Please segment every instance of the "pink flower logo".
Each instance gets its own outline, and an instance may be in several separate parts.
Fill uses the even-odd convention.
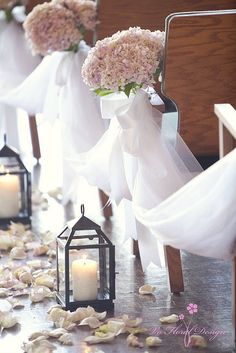
[[[198,305],[196,304],[190,303],[187,307],[187,309],[189,313],[189,314],[193,315],[193,314],[198,312]]]
[[[184,320],[184,314],[180,314],[179,316],[179,320]]]

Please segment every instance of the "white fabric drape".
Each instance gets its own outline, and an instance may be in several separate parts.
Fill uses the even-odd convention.
[[[107,117],[111,117],[110,126],[98,143],[92,150],[83,155],[83,165],[80,156],[74,158],[74,167],[78,173],[86,177],[90,183],[106,190],[117,204],[124,199],[132,201],[132,205],[140,206],[146,209],[151,209],[162,202],[191,179],[194,175],[202,170],[200,166],[179,136],[177,136],[175,147],[167,140],[167,133],[163,134],[161,130],[161,114],[153,109],[145,92],[141,89],[136,95],[126,99],[121,95],[117,95],[103,99],[102,112]],[[137,234],[128,234],[138,239],[143,268],[147,267],[150,261],[160,266],[161,262],[159,254],[162,250],[149,228],[141,222],[135,220],[135,226],[131,227],[131,214],[127,220],[127,229],[131,230]],[[111,105],[115,107],[112,114]]]
[[[135,214],[139,221],[151,230],[154,235],[164,243],[202,256],[212,257],[222,259],[230,259],[235,255],[236,227],[236,215],[235,211],[236,199],[235,185],[236,175],[236,148],[234,150],[191,181],[170,197],[161,204],[148,210],[134,203],[134,208]]]
[[[40,58],[32,55],[25,37],[24,32],[20,24],[13,20],[8,23],[2,15],[0,18],[0,97],[9,92],[21,83],[34,69],[40,63]],[[17,123],[17,116],[16,109],[6,105],[5,103],[1,102],[0,105],[0,123],[1,141],[3,141],[3,136],[6,132],[8,143],[19,149],[19,139]]]
[[[68,156],[87,151],[94,146],[105,131],[105,125],[102,119],[97,98],[93,92],[91,92],[83,82],[81,75],[81,69],[90,47],[83,42],[81,42],[77,53],[69,52],[56,52],[51,55],[46,56],[41,63],[23,83],[3,98],[8,104],[21,107],[31,114],[42,113],[45,119],[52,122],[59,116],[62,125],[63,179],[63,198],[64,204],[70,200],[74,200],[78,186],[79,179],[75,177],[73,169],[67,160]]]

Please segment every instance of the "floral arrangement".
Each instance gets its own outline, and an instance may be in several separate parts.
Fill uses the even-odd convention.
[[[128,96],[131,92],[135,93],[137,89],[143,86],[152,86],[158,78],[161,70],[161,66],[164,44],[164,32],[158,31],[151,32],[150,30],[145,30],[137,27],[126,30],[120,31],[109,37],[97,42],[94,48],[91,49],[84,63],[82,70],[82,76],[85,83],[99,95],[105,95],[113,92],[122,91]]]
[[[51,2],[37,5],[27,17],[24,23],[24,28],[28,39],[31,45],[32,51],[36,54],[46,55],[56,51],[72,50],[77,51],[79,42],[83,39],[84,34],[86,30],[94,30],[97,22],[97,18],[96,5],[94,1],[86,0],[55,0]]]

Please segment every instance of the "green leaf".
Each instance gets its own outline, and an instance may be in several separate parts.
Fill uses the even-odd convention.
[[[70,51],[76,53],[78,50],[79,44],[73,44],[66,50],[64,51]]]
[[[94,90],[94,91],[97,95],[101,96],[105,96],[113,93],[115,92],[112,90],[105,89],[99,88],[97,89]]]
[[[124,92],[128,98],[130,94],[134,87],[135,83],[131,82],[131,83],[126,84],[124,88]]]
[[[14,19],[13,15],[12,14],[12,9],[10,8],[8,9],[6,9],[4,10],[7,22],[9,22]]]

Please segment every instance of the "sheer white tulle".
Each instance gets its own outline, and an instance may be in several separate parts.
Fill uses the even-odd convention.
[[[235,206],[236,202],[235,182],[236,178],[236,148],[233,151],[195,178],[162,203],[151,209],[146,209],[137,204],[134,204],[135,215],[139,221],[151,230],[153,234],[165,244],[203,256],[212,257],[222,259],[229,259],[235,256],[236,224]]]
[[[22,28],[21,24],[13,20],[11,22],[7,22],[4,17],[3,12],[0,16],[0,97],[6,94],[23,82],[25,78],[29,75],[40,62],[41,59],[37,56],[32,56]],[[17,116],[16,109],[8,106],[2,101],[0,104],[0,124],[1,140],[3,140],[3,134],[7,134],[8,143],[19,149],[19,138],[17,124]]]
[[[97,98],[87,87],[83,82],[81,75],[81,68],[84,61],[90,48],[83,42],[81,42],[77,53],[69,52],[56,52],[44,58],[41,63],[23,83],[3,98],[8,104],[21,107],[31,114],[42,113],[45,119],[52,122],[59,116],[62,125],[63,179],[63,195],[64,203],[74,199],[78,188],[79,179],[74,177],[74,172],[70,165],[67,161],[67,157],[76,153],[81,153],[87,151],[93,147],[102,135],[105,130],[105,125],[102,119]]]
[[[105,118],[111,118],[110,126],[95,147],[83,156],[83,164],[81,164],[81,156],[74,157],[73,164],[78,173],[86,177],[89,182],[107,191],[112,199],[118,204],[122,201],[125,205],[126,229],[126,234],[138,240],[143,268],[147,267],[150,262],[161,265],[161,255],[163,250],[156,238],[145,223],[133,218],[130,205],[136,210],[136,206],[148,210],[160,204],[169,196],[180,188],[202,169],[181,138],[177,135],[175,145],[171,144],[161,129],[161,113],[151,107],[147,93],[141,90],[135,95],[127,99],[121,94],[108,97],[102,100],[102,111]]]

